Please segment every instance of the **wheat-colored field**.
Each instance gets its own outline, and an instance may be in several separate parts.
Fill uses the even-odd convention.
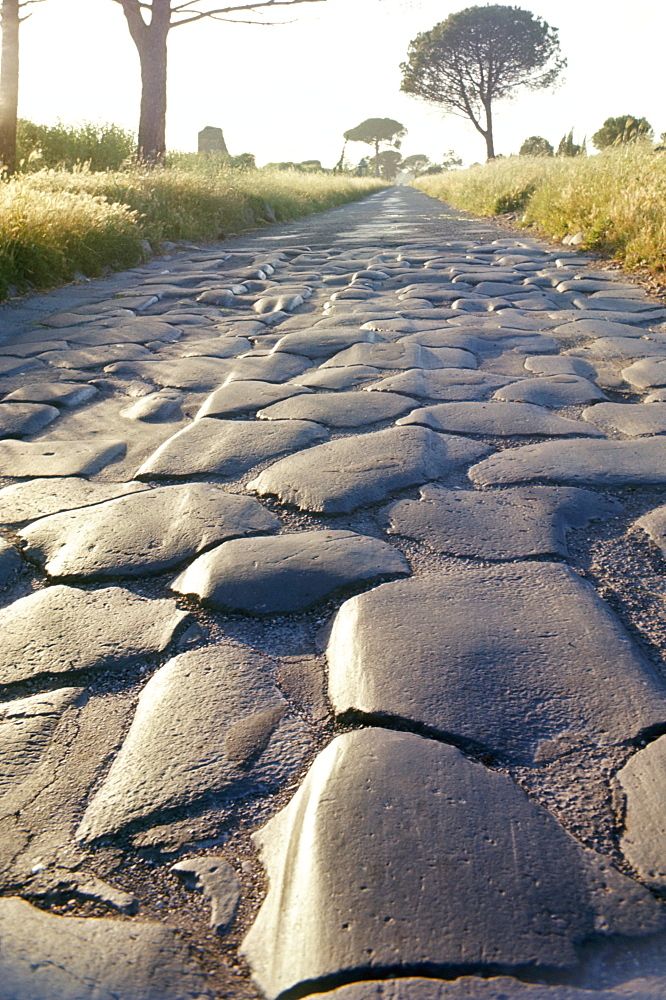
[[[647,266],[656,271],[666,270],[666,153],[656,152],[650,143],[614,148],[594,156],[569,158],[514,156],[464,170],[423,177],[414,182],[418,188],[456,207],[481,215],[495,215],[511,212],[519,213],[518,224],[533,227],[556,240],[581,232],[585,235],[585,246],[613,256],[627,266]]]
[[[240,170],[228,168],[221,161],[196,159],[186,165],[155,170],[131,169],[119,171],[92,172],[84,167],[72,170],[40,170],[0,183],[0,299],[13,289],[48,288],[73,279],[79,273],[95,277],[109,268],[131,267],[142,257],[142,241],[147,239],[156,250],[162,241],[212,241],[266,225],[270,220],[289,220],[364,197],[385,185],[372,178],[293,171]]]

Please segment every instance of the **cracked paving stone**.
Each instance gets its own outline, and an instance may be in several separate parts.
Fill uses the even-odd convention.
[[[261,381],[277,383],[281,383],[301,374],[312,365],[312,361],[299,355],[283,353],[260,356],[243,356],[233,361],[228,362],[230,368],[225,382],[240,381]]]
[[[583,419],[592,423],[605,431],[618,432],[633,437],[666,433],[666,403],[633,404],[629,403],[610,403],[606,402],[587,408],[582,415]]]
[[[386,344],[358,344],[341,352],[328,360],[320,367],[344,367],[348,365],[367,365],[380,369],[422,369],[431,370],[451,367],[477,369],[477,358],[470,352],[455,348],[428,348],[416,343],[404,340],[399,342]]]
[[[581,421],[562,418],[535,404],[518,402],[446,402],[414,410],[409,414],[397,421],[398,426],[422,424],[437,431],[446,431],[457,433],[502,436],[538,435],[557,436],[570,435],[581,436],[600,435],[601,431],[587,427]]]
[[[196,419],[204,417],[225,417],[254,411],[299,394],[311,391],[304,386],[282,385],[261,381],[233,381],[214,391],[204,402],[198,412]]]
[[[60,416],[59,410],[53,406],[23,402],[1,402],[0,407],[0,437],[20,437],[37,433]]]
[[[94,506],[58,513],[34,522],[20,532],[26,557],[43,568],[50,576],[59,578],[76,577],[93,579],[97,577],[134,576],[162,572],[218,543],[234,537],[276,531],[280,526],[280,520],[251,498],[228,494],[219,486],[195,483],[162,487],[105,501]]]
[[[171,389],[163,389],[141,398],[131,405],[120,410],[120,415],[126,419],[150,422],[175,421],[180,419],[181,413],[181,407],[184,397],[180,391]]]
[[[98,394],[98,389],[92,385],[76,383],[56,382],[52,383],[36,383],[22,387],[10,393],[2,399],[2,403],[19,402],[46,403],[55,406],[72,407],[80,405],[88,401]]]
[[[193,358],[129,362],[121,362],[106,366],[105,372],[124,378],[146,380],[166,388],[186,389],[197,392],[209,391],[218,386],[228,377],[233,360],[215,358],[201,357]]]
[[[66,340],[71,343],[95,347],[125,344],[137,344],[161,341],[168,343],[176,341],[181,335],[181,331],[176,327],[168,323],[152,318],[133,318],[122,323],[111,323],[93,327],[77,327],[72,330],[61,331],[61,335]]]
[[[642,731],[666,721],[666,689],[610,610],[587,582],[562,564],[527,562],[461,570],[386,584],[345,602],[336,615],[328,646],[329,694],[336,713],[358,712],[402,718],[488,750],[527,763],[566,752],[567,740],[576,737],[603,747],[636,738]]]
[[[492,391],[512,380],[509,376],[504,377],[468,369],[444,368],[436,371],[425,371],[421,369],[412,369],[384,378],[379,381],[365,387],[369,391],[394,392],[429,399],[441,399],[453,401],[461,400],[465,401],[483,399]]]
[[[357,508],[382,500],[397,490],[443,477],[491,450],[487,445],[464,438],[439,434],[421,427],[392,428],[363,435],[338,439],[281,460],[270,466],[247,486],[261,495],[276,495],[283,503],[295,505],[301,509],[330,514],[348,513]]]
[[[666,789],[666,737],[662,736],[634,755],[616,775],[616,782],[623,799],[623,815],[620,845],[624,856],[643,881],[663,895],[666,888],[666,810],[664,793]]]
[[[568,558],[567,533],[571,528],[584,527],[589,521],[617,516],[624,510],[618,500],[576,488],[552,487],[516,488],[493,493],[450,490],[430,484],[420,489],[421,499],[400,501],[388,508],[391,533],[424,542],[432,549],[442,554],[496,560],[507,560],[539,555],[557,555]]]
[[[612,989],[584,989],[570,986],[535,984],[520,981],[508,976],[485,978],[466,976],[451,980],[443,980],[412,978],[361,982],[338,988],[326,993],[327,1000],[661,1000],[665,984],[664,979],[655,984],[640,980],[634,980]]]
[[[319,393],[306,396],[300,396],[279,402],[257,413],[258,418],[270,420],[281,419],[296,419],[309,420],[336,428],[351,428],[391,419],[404,413],[415,405],[413,401],[403,395],[387,392],[375,395],[369,395],[362,391]]]
[[[293,385],[302,386],[310,388],[337,389],[351,389],[377,378],[381,375],[380,369],[370,366],[360,365],[341,367],[343,368],[316,368],[308,370],[302,375],[292,380]]]
[[[211,928],[217,933],[223,932],[233,920],[241,897],[241,883],[232,866],[222,858],[215,856],[203,856],[179,862],[170,869],[182,879],[188,888],[202,889],[205,896],[210,901],[212,906],[210,924]]]
[[[657,388],[666,385],[666,350],[662,361],[651,358],[642,359],[622,370],[621,374],[625,381],[639,389]]]
[[[480,485],[491,485],[536,480],[599,486],[656,485],[666,483],[666,441],[662,436],[629,441],[609,440],[578,440],[545,442],[507,450],[491,456],[468,470],[471,481]]]
[[[265,614],[285,613],[303,610],[343,586],[364,581],[372,581],[384,576],[410,574],[409,564],[401,552],[380,540],[345,530],[320,530],[294,533],[274,537],[227,542],[195,560],[171,585],[171,589],[186,595],[196,595],[207,606]]]
[[[231,643],[189,651],[174,658],[152,676],[141,693],[132,726],[103,784],[89,804],[77,833],[77,839],[87,842],[117,832],[136,821],[148,821],[159,812],[193,805],[216,795],[226,801],[276,788],[303,765],[303,759],[312,747],[308,727],[291,714],[288,706],[271,679],[274,662],[249,647]]]
[[[529,403],[541,406],[556,408],[588,403],[607,399],[606,395],[592,382],[578,375],[556,375],[522,379],[518,382],[507,385],[497,390],[493,398],[500,400]]]
[[[116,586],[87,593],[72,587],[57,585],[36,592],[18,600],[0,611],[0,630],[4,638],[0,654],[0,683],[7,684],[46,674],[54,674],[93,669],[97,670],[121,667],[135,659],[163,651],[170,643],[178,626],[189,617],[170,599],[144,599]]]
[[[296,986],[317,986],[343,974],[367,974],[375,970],[455,969],[570,968],[579,964],[578,946],[591,939],[613,935],[647,935],[664,928],[664,910],[648,891],[614,869],[606,859],[581,845],[542,807],[535,803],[508,777],[467,759],[456,748],[409,733],[367,729],[338,736],[320,753],[292,801],[254,835],[270,882],[267,896],[241,948],[256,981],[269,1000]]]
[[[180,477],[195,474],[214,474],[230,479],[235,478],[257,465],[284,453],[306,448],[314,442],[328,438],[328,433],[322,425],[309,421],[294,420],[272,421],[237,421],[205,417],[195,421],[168,439],[137,471],[136,478]]]
[[[95,438],[91,441],[81,440],[60,440],[43,438],[37,442],[22,442],[10,440],[0,441],[0,475],[19,478],[36,477],[66,477],[92,475],[111,463],[125,455],[126,445],[124,441]]]
[[[27,482],[15,484],[0,490],[0,524],[15,525],[63,511],[99,503],[120,496],[139,492],[148,489],[147,485],[135,482],[125,483],[94,484],[80,478],[64,478],[56,480],[47,478],[36,478]]]
[[[187,948],[174,931],[162,924],[144,922],[137,924],[104,918],[55,916],[38,909],[20,898],[0,899],[0,932],[4,941],[0,962],[0,996],[13,1000],[115,1000],[120,997],[137,1000],[212,1000],[204,971],[194,965]]]

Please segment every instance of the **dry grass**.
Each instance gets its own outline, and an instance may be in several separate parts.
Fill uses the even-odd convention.
[[[666,271],[666,154],[656,153],[649,144],[635,144],[590,157],[564,158],[512,157],[466,170],[420,178],[415,184],[423,191],[455,206],[482,215],[494,215],[510,212],[520,213],[519,225],[531,226],[557,240],[579,232],[584,232],[586,246],[612,256],[628,267],[648,266],[654,271]]]
[[[154,171],[136,170],[93,172],[87,169],[38,171],[0,184],[0,298],[7,296],[8,289],[45,288],[73,279],[78,272],[93,277],[108,269],[132,266],[140,259],[142,240],[147,240],[157,249],[162,241],[210,241],[266,225],[270,220],[290,220],[364,197],[385,185],[373,179],[338,175],[256,170],[235,170],[211,159],[191,168],[177,167]]]

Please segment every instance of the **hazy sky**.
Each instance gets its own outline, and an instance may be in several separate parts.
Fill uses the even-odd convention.
[[[401,148],[405,155],[422,151],[436,161],[451,147],[468,163],[485,158],[484,140],[469,124],[400,93],[400,65],[412,37],[470,5],[467,0],[328,0],[322,3],[299,4],[282,14],[299,20],[282,26],[251,26],[205,21],[173,30],[170,35],[167,140],[170,149],[196,150],[196,132],[206,125],[222,126],[230,153],[253,152],[259,162],[315,158],[332,167],[341,152],[342,133],[370,116],[399,119],[410,130]],[[569,63],[564,84],[553,92],[526,93],[496,107],[496,149],[505,154],[516,152],[526,136],[541,134],[555,144],[573,126],[577,142],[598,129],[605,118],[627,113],[648,118],[658,134],[666,130],[664,43],[666,36],[666,3],[662,0],[633,0],[627,5],[611,0],[515,0],[560,30],[561,48]],[[21,27],[21,115],[37,122],[106,121],[137,129],[139,96],[138,59],[119,5],[111,0],[46,0]],[[369,148],[358,143],[348,147],[351,159],[358,160]]]

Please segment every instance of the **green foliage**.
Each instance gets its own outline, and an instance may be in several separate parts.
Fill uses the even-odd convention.
[[[263,169],[271,170],[284,171],[317,172],[328,172],[323,167],[320,160],[311,159],[299,162],[288,161],[274,162],[267,163]]]
[[[381,181],[303,171],[243,170],[198,154],[179,154],[180,165],[151,171],[137,167],[120,171],[94,172],[87,169],[43,170],[18,176],[0,185],[0,298],[6,296],[9,285],[21,290],[31,287],[47,288],[72,279],[79,272],[93,277],[106,269],[132,266],[140,260],[143,239],[158,249],[161,241],[216,240],[266,224],[272,214],[279,220],[289,220],[364,197],[382,187]]]
[[[403,92],[416,96],[449,112],[469,119],[487,140],[489,158],[495,155],[492,139],[492,106],[495,101],[511,97],[518,88],[536,90],[549,87],[555,83],[565,64],[559,53],[558,32],[540,18],[518,7],[490,4],[484,7],[475,6],[454,13],[428,31],[420,34],[410,43],[407,61],[401,64]]]
[[[407,133],[405,126],[395,120],[384,118],[373,118],[364,121],[354,128],[349,130],[344,133],[345,140],[357,142],[363,142],[375,146],[381,143],[389,144],[397,149],[400,148],[401,140]]]
[[[573,134],[573,128],[569,133],[562,137],[558,146],[557,153],[557,157],[567,157],[571,158],[586,155],[586,145],[584,141],[581,145],[574,143]]]
[[[530,192],[525,203],[513,209],[523,213],[520,224],[534,227],[558,241],[571,234],[584,232],[586,246],[614,256],[627,266],[647,265],[655,270],[666,271],[666,216],[663,207],[666,202],[666,157],[658,154],[647,144],[633,143],[611,148],[594,157],[511,157],[485,165],[432,177],[423,176],[414,182],[415,186],[459,208],[485,215],[496,214],[508,205],[520,205],[521,192]]]
[[[643,139],[651,139],[654,133],[651,125],[646,119],[628,115],[607,118],[602,127],[592,137],[592,142],[597,149],[602,150],[614,145],[619,145]]]
[[[540,136],[531,136],[524,141],[519,151],[519,155],[524,156],[554,156],[554,151],[553,146],[544,138]]]
[[[428,170],[432,165],[427,155],[418,153],[408,156],[403,160],[401,165],[402,169],[411,173],[416,177]]]
[[[379,175],[385,180],[390,181],[394,180],[402,164],[402,158],[400,153],[395,150],[383,150],[376,158],[376,164],[379,170]]]
[[[134,134],[114,124],[98,124],[83,122],[77,125],[68,125],[58,122],[54,125],[39,125],[24,119],[19,119],[17,133],[18,161],[22,170],[60,167],[71,168],[78,164],[88,163],[92,170],[117,170],[135,154],[136,138]]]

